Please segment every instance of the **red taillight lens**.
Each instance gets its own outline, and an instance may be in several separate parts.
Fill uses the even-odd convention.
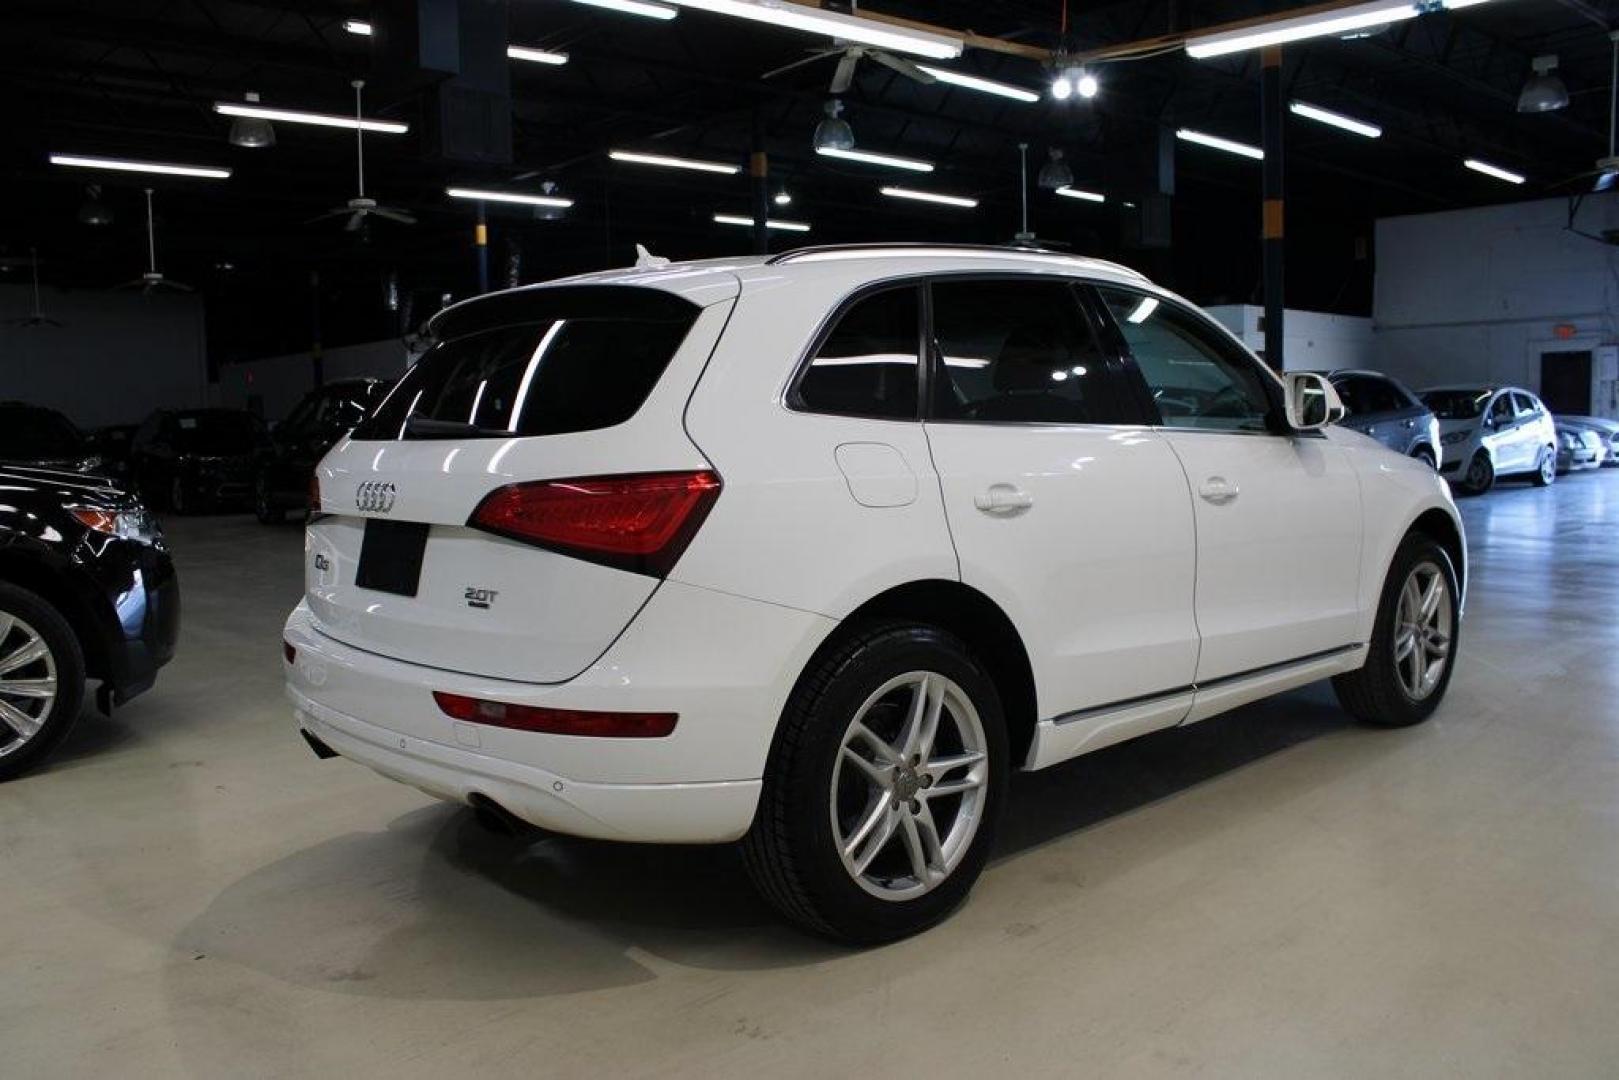
[[[722,490],[720,477],[710,470],[528,482],[501,487],[485,497],[469,519],[470,526],[618,568],[661,576],[671,570]]]
[[[674,730],[678,716],[674,713],[640,712],[607,712],[549,708],[498,702],[435,691],[433,696],[442,712],[457,720],[522,731],[579,736],[637,738],[655,738],[668,736]]]
[[[321,493],[318,472],[312,472],[310,477],[307,494],[307,508],[312,514],[321,512]]]
[[[289,665],[295,663],[296,659],[296,649],[291,643],[283,640],[283,652],[285,660]]]

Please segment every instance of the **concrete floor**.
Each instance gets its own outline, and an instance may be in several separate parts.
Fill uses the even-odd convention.
[[[87,718],[51,768],[0,789],[0,1073],[11,1076],[847,1075],[857,1070],[929,1075],[1590,1076],[1619,1074],[1619,472],[1568,477],[1547,491],[1516,484],[1464,503],[1475,569],[1460,663],[1447,703],[1427,726],[1391,734],[1352,726],[1323,686],[1019,779],[998,855],[965,908],[933,933],[876,952],[847,953],[786,930],[753,895],[731,849],[640,849],[552,838],[527,846],[485,834],[463,813],[341,761],[318,762],[296,737],[280,692],[278,626],[298,592],[299,534],[233,516],[171,523],[185,589],[185,640],[156,689],[109,721]]]

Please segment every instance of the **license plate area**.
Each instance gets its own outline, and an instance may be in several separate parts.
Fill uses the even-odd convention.
[[[366,519],[355,581],[357,587],[409,597],[416,597],[430,524],[422,523]]]

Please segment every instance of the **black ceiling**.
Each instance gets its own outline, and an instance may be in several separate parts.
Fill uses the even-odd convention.
[[[979,197],[975,212],[895,202],[876,191],[896,173],[830,162],[810,152],[833,63],[821,60],[767,80],[760,77],[825,40],[692,11],[660,23],[553,0],[507,0],[510,41],[568,51],[566,67],[511,64],[514,163],[497,167],[456,165],[426,150],[421,98],[383,80],[366,111],[412,121],[411,135],[367,137],[367,193],[421,217],[413,228],[380,221],[358,237],[314,216],[354,194],[352,134],[279,123],[273,150],[232,148],[211,103],[256,90],[268,105],[341,112],[351,109],[350,78],[373,76],[373,41],[343,31],[344,18],[374,18],[372,4],[339,0],[8,0],[0,16],[6,138],[0,152],[0,263],[16,281],[34,250],[47,284],[102,289],[138,275],[145,257],[140,188],[155,179],[160,269],[206,291],[214,362],[304,348],[318,331],[327,345],[396,334],[401,317],[383,303],[391,279],[414,319],[475,286],[471,209],[443,196],[447,182],[531,187],[549,178],[578,202],[562,222],[536,222],[529,212],[490,208],[493,278],[532,280],[629,262],[636,242],[677,259],[750,251],[749,230],[713,224],[714,211],[750,213],[748,178],[666,172],[608,161],[608,148],[650,149],[741,162],[762,136],[774,178],[795,196],[787,215],[813,223],[813,233],[773,244],[889,239],[1006,242],[1018,228],[1018,142],[1036,167],[1050,146],[1064,149],[1080,184],[1110,193],[1103,207],[1034,193],[1030,223],[1042,238],[1134,264],[1201,302],[1253,300],[1259,287],[1258,163],[1180,144],[1169,249],[1131,247],[1124,225],[1134,170],[1164,129],[1187,126],[1257,143],[1260,129],[1257,60],[1252,53],[1199,62],[1179,52],[1100,66],[1103,91],[1094,101],[1016,103],[942,85],[922,86],[867,62],[844,100],[861,147],[933,159],[940,169],[915,184]],[[1375,37],[1288,47],[1284,72],[1287,94],[1382,124],[1385,137],[1371,142],[1295,118],[1287,126],[1289,304],[1364,313],[1371,300],[1370,224],[1376,217],[1560,194],[1607,149],[1609,47],[1604,28],[1619,19],[1619,1],[1498,0],[1481,6],[1408,20]],[[1301,5],[1154,0],[1071,4],[1069,46],[1084,49]],[[871,0],[878,10],[1046,47],[1058,46],[1061,1],[987,3],[962,0]],[[47,165],[50,151],[229,164],[235,175],[224,183],[97,175]],[[1513,106],[1535,55],[1556,53],[1573,101],[1561,112],[1520,116]],[[1032,60],[971,50],[958,66],[1040,90],[1047,78]],[[92,180],[116,215],[112,226],[88,227],[76,219]],[[1471,155],[1529,175],[1518,189],[1461,168]]]

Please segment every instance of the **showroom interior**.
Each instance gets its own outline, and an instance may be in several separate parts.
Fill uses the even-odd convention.
[[[1619,1065],[1619,354],[1619,0],[861,0],[11,0],[0,13],[5,138],[0,149],[0,1072],[10,1076],[841,1075],[882,1071],[1057,1076],[1612,1076]],[[1062,762],[1012,733],[997,827],[969,896],[923,926],[852,944],[759,885],[768,811],[735,843],[543,825],[492,795],[354,756],[318,723],[321,683],[351,677],[293,631],[337,596],[320,526],[353,525],[363,592],[377,518],[409,518],[412,481],[377,464],[443,438],[527,453],[517,419],[542,353],[573,316],[557,315],[528,363],[508,430],[463,420],[415,414],[428,362],[460,326],[553,294],[619,319],[738,281],[783,303],[780,320],[783,381],[835,332],[811,313],[835,273],[902,276],[937,264],[987,280],[1065,274],[1115,392],[1135,373],[1133,325],[1178,303],[1274,372],[1272,442],[1351,448],[1362,472],[1338,508],[1353,511],[1368,656],[1409,622],[1405,594],[1383,589],[1374,484],[1421,490],[1457,607],[1424,632],[1447,651],[1437,708],[1409,727],[1358,723],[1336,666],[1203,720],[1132,728]],[[775,451],[760,440],[757,461],[701,472],[668,565],[589,556],[596,586],[547,590],[493,577],[522,538],[474,512],[464,529],[422,520],[416,548],[479,535],[453,621],[408,632],[482,699],[520,682],[468,626],[544,626],[558,649],[582,649],[629,577],[649,584],[578,666],[526,681],[563,688],[546,722],[702,723],[670,712],[579,713],[565,686],[590,661],[600,672],[698,562],[806,587],[812,571],[767,556],[813,513],[756,514],[730,547],[704,547]],[[725,326],[712,298],[679,302],[719,340],[710,369],[687,337],[644,409],[661,408],[683,363],[697,389],[671,406],[667,429],[703,449],[723,414],[700,396],[751,325],[762,365],[776,342],[762,316]],[[938,384],[960,360],[931,337],[949,309],[937,280],[920,290],[921,376],[907,407],[927,468],[944,472]],[[1257,527],[1282,597],[1327,578],[1342,545],[1279,541],[1316,509],[1280,497]],[[517,708],[433,691],[465,759],[496,726],[578,747],[644,731],[520,726]],[[659,472],[626,450],[644,423],[632,404],[527,480]],[[833,629],[798,655],[758,726],[776,770],[845,612],[802,605]],[[867,425],[835,450],[854,503],[893,479]],[[877,799],[921,806],[935,777],[901,757]],[[790,807],[788,780],[754,769],[746,807]],[[967,643],[1003,641],[1017,620],[974,608]],[[710,619],[687,637],[723,636],[737,601],[716,585]],[[808,412],[801,382],[737,411]],[[832,562],[859,563],[866,538],[827,524]],[[1159,297],[1110,314],[1090,279]],[[978,502],[997,526],[1036,520],[1041,506]],[[1057,726],[1089,712],[1046,706],[1029,684],[1029,720]],[[1123,601],[1156,593],[1151,566],[1114,583]],[[1133,528],[1099,500],[1084,537]],[[928,475],[906,498],[950,502],[948,479]],[[1144,381],[1137,417],[1180,408]],[[561,289],[477,297],[593,273]],[[1299,392],[1340,404],[1309,420]],[[1151,695],[1120,691],[1102,698],[1129,711]]]

